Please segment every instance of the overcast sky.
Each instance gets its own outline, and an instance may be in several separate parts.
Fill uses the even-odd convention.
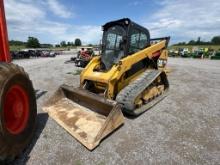
[[[77,38],[81,38],[84,43],[98,43],[102,36],[101,26],[106,22],[113,20],[127,17],[149,29],[152,37],[156,37],[171,36],[173,43],[177,42],[188,41],[192,39],[196,40],[200,36],[202,40],[208,41],[215,35],[220,35],[220,0],[133,0],[79,0],[5,0],[6,15],[8,26],[10,39],[26,41],[28,36],[38,37],[41,43],[59,43],[63,40],[69,41],[73,41]]]

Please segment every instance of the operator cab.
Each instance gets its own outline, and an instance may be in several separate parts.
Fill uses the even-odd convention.
[[[101,60],[106,70],[109,70],[114,64],[118,63],[120,59],[127,56],[135,53],[149,46],[150,46],[150,36],[149,31],[145,28],[133,22],[129,19],[128,18],[124,18],[119,20],[110,22],[105,24],[103,27],[103,31],[102,47]]]

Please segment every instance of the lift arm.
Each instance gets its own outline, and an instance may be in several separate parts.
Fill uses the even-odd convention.
[[[3,0],[0,0],[0,61],[5,62],[11,62],[11,58],[9,50],[8,35],[7,30],[7,26],[5,17],[4,2]]]

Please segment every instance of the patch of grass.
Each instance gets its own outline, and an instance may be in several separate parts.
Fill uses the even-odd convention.
[[[75,165],[82,165],[81,161],[79,160],[78,159],[75,163]]]
[[[101,161],[101,162],[96,165],[105,165],[105,162]]]
[[[204,48],[208,48],[213,49],[217,51],[220,49],[220,45],[172,45],[174,46],[170,46],[169,49],[173,49],[178,50],[180,48],[188,48],[191,52],[193,47]]]
[[[80,75],[82,71],[82,70],[79,69],[74,72],[69,72],[66,74],[79,75]]]
[[[74,75],[80,75],[82,71],[83,70],[79,70],[79,69],[75,71]]]
[[[10,47],[10,51],[19,51],[26,48],[25,47],[24,45],[20,46],[11,45]]]

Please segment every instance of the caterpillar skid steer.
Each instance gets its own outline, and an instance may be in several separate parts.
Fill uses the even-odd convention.
[[[11,63],[11,58],[9,52],[9,48],[6,23],[5,16],[3,0],[0,0],[0,164],[4,164],[12,160],[22,152],[27,146],[30,142],[32,138],[34,131],[36,121],[37,109],[35,94],[32,83],[27,74],[22,67]]]
[[[72,86],[62,85],[58,90],[48,101],[43,108],[50,116],[62,126],[79,141],[90,150],[93,150],[100,142],[103,138],[124,123],[124,118],[122,111],[131,115],[139,115],[157,103],[165,97],[169,87],[169,85],[166,74],[164,71],[167,61],[168,54],[167,50],[167,46],[170,38],[168,37],[154,39],[150,39],[149,31],[145,28],[133,22],[127,18],[107,23],[103,27],[103,34],[101,55],[93,58],[80,75],[80,87],[74,89]]]

